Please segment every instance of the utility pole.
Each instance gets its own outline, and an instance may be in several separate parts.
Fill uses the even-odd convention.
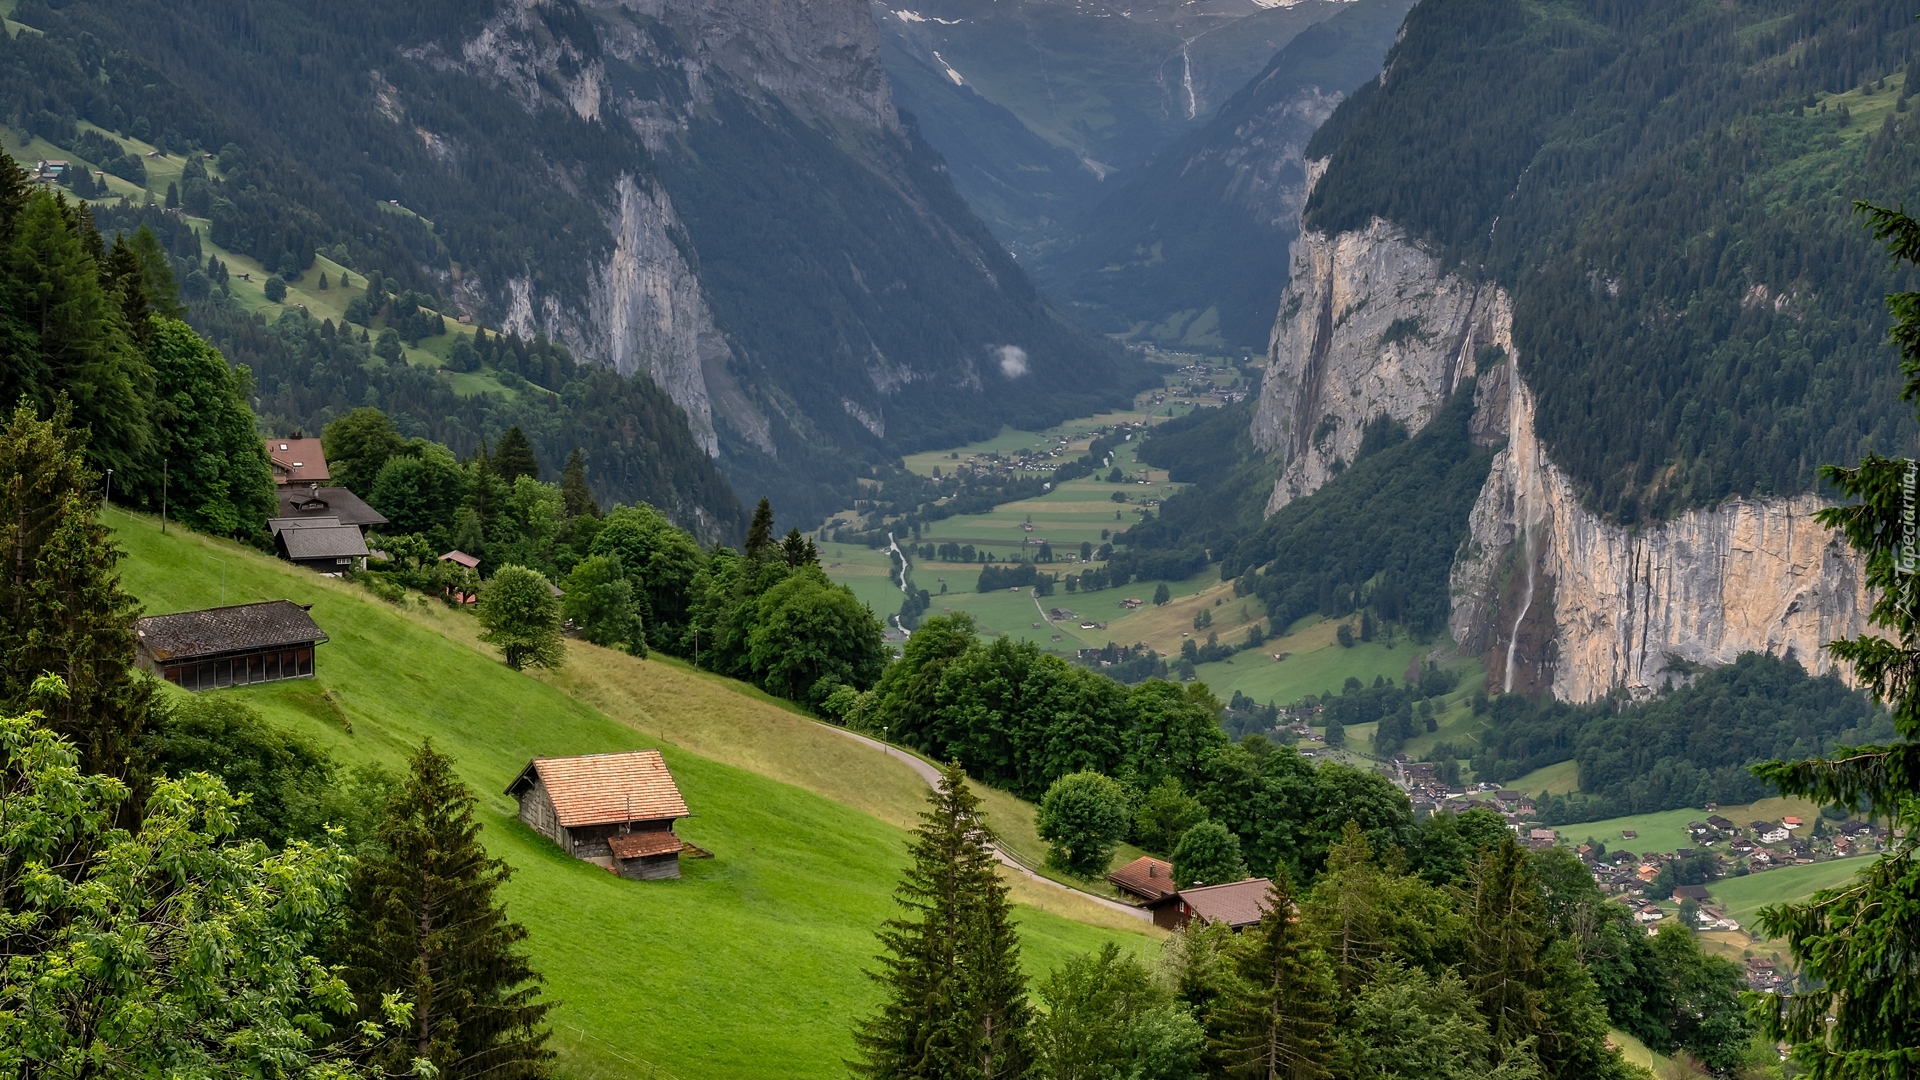
[[[105,493],[103,496],[103,502],[102,507],[104,512],[110,501],[111,483],[113,472],[113,468],[107,468],[106,473]]]
[[[163,459],[163,484],[162,513],[162,532],[164,536],[167,531],[167,508],[166,504],[167,496],[167,463]]]

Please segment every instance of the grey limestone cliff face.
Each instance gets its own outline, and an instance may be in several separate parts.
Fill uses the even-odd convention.
[[[685,127],[687,109],[701,107],[714,77],[776,97],[799,115],[896,135],[901,126],[879,58],[877,31],[864,5],[854,0],[594,0],[593,38],[582,41],[555,32],[543,16],[550,0],[517,0],[504,6],[458,49],[459,63],[507,90],[529,110],[558,103],[584,119],[623,121],[652,153],[670,152],[671,135]],[[689,252],[693,249],[666,189],[652,178],[622,175],[612,192],[579,192],[605,205],[608,240],[590,271],[589,296],[571,303],[540,293],[527,277],[504,282],[505,325],[526,334],[545,332],[581,357],[628,374],[644,371],[685,411],[694,437],[711,457],[721,452],[716,425],[724,422],[745,442],[770,455],[776,452],[768,419],[739,389],[730,372],[734,351],[718,327]],[[689,92],[677,103],[610,87],[607,58],[648,67],[679,68]],[[645,27],[654,20],[670,28],[689,52],[665,56]]]
[[[1245,207],[1262,225],[1292,229],[1296,225],[1310,189],[1326,166],[1326,160],[1308,161],[1303,157],[1306,144],[1346,95],[1311,85],[1300,87],[1234,127],[1232,141],[1222,146],[1209,146],[1194,156],[1187,169],[1204,167],[1208,158],[1217,156],[1230,177],[1224,193],[1225,201]]]
[[[1378,219],[1365,230],[1335,235],[1303,233],[1292,246],[1291,276],[1271,338],[1265,378],[1251,433],[1257,447],[1279,456],[1284,465],[1267,504],[1267,514],[1317,490],[1355,458],[1367,423],[1385,415],[1418,433],[1451,396],[1481,346],[1489,342],[1506,300],[1499,290],[1441,273],[1438,260],[1407,240],[1397,228]]]
[[[1391,226],[1377,220],[1368,229],[1334,236],[1306,233],[1293,246],[1293,277],[1273,332],[1267,375],[1252,429],[1253,440],[1285,464],[1267,507],[1269,514],[1323,486],[1355,452],[1367,422],[1388,415],[1417,433],[1479,363],[1488,365],[1476,382],[1472,435],[1479,445],[1501,446],[1452,567],[1450,631],[1465,652],[1485,657],[1492,687],[1548,691],[1562,700],[1590,701],[1616,688],[1651,694],[1670,678],[1674,660],[1720,666],[1749,650],[1792,656],[1817,673],[1833,666],[1823,644],[1862,632],[1868,607],[1859,562],[1836,535],[1811,520],[1820,498],[1738,499],[1639,530],[1627,530],[1590,513],[1534,433],[1532,394],[1520,376],[1511,337],[1512,305],[1504,290],[1440,272],[1439,264]]]
[[[1532,394],[1509,362],[1490,374],[1477,406],[1493,415],[1482,430],[1507,437],[1470,517],[1470,535],[1453,564],[1451,631],[1466,651],[1486,654],[1493,687],[1515,680],[1543,685],[1561,700],[1591,701],[1620,686],[1637,695],[1652,693],[1671,678],[1675,659],[1717,667],[1750,650],[1794,657],[1817,674],[1834,667],[1824,643],[1863,631],[1868,603],[1859,562],[1838,536],[1811,518],[1825,503],[1812,493],[1784,499],[1736,499],[1633,532],[1611,524],[1583,508],[1570,480],[1554,465],[1534,434]],[[1552,639],[1530,641],[1528,602],[1548,604]]]
[[[832,117],[892,133],[901,129],[889,82],[879,57],[879,32],[865,3],[860,0],[595,0],[594,6],[603,10],[632,12],[662,21],[695,45],[693,63],[726,71],[777,97],[804,115]]]

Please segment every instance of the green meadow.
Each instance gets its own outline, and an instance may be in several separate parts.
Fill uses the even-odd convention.
[[[1708,884],[1710,894],[1741,927],[1757,940],[1764,940],[1757,924],[1757,915],[1761,908],[1771,905],[1805,900],[1816,891],[1841,885],[1870,866],[1874,857],[1860,856],[1825,862],[1788,866],[1739,877],[1725,878]]]
[[[233,544],[175,530],[163,537],[153,520],[114,512],[109,518],[126,550],[123,581],[150,614],[282,597],[306,604],[331,639],[319,649],[316,679],[231,690],[267,716],[318,738],[341,760],[397,766],[426,737],[456,758],[461,775],[479,793],[485,843],[517,871],[507,891],[511,914],[529,928],[532,959],[547,980],[563,1074],[571,1076],[789,1077],[841,1075],[852,1048],[848,1026],[877,1000],[862,970],[873,962],[875,928],[892,913],[891,894],[923,786],[904,765],[866,749],[752,690],[672,662],[644,661],[574,643],[568,667],[538,676],[512,672],[476,642],[472,617],[417,598],[388,605],[350,583],[325,579]],[[695,814],[679,830],[716,858],[683,861],[683,881],[632,883],[567,856],[520,823],[503,789],[531,757],[661,748]],[[1036,974],[1110,939],[1133,951],[1151,948],[1151,935],[1052,886],[1014,882],[1026,965]],[[1032,809],[994,793],[988,809],[1013,821]]]

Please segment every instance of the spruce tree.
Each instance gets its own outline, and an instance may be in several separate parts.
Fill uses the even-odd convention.
[[[1264,1080],[1318,1080],[1332,1076],[1328,1066],[1338,1049],[1330,1034],[1335,989],[1324,954],[1312,945],[1307,930],[1297,922],[1291,883],[1283,866],[1276,871],[1267,898],[1267,909],[1258,925],[1244,935],[1233,962],[1240,980],[1220,1009],[1221,1049],[1233,1075]]]
[[[1753,770],[1785,793],[1883,816],[1901,839],[1851,882],[1815,893],[1808,902],[1764,908],[1759,923],[1768,936],[1783,937],[1810,985],[1790,998],[1768,995],[1762,1013],[1766,1035],[1793,1044],[1793,1061],[1813,1080],[1830,1080],[1915,1075],[1920,1069],[1920,993],[1920,862],[1914,858],[1920,823],[1920,579],[1911,524],[1917,487],[1914,461],[1869,454],[1854,469],[1828,465],[1822,471],[1847,504],[1818,514],[1819,522],[1839,531],[1865,562],[1867,584],[1876,597],[1869,619],[1879,630],[1828,646],[1890,710],[1898,742],[1886,746],[1835,747],[1832,758],[1767,763]],[[1900,351],[1905,401],[1920,399],[1920,291],[1891,294],[1886,301],[1895,321],[1889,336]],[[1920,222],[1902,212],[1858,203],[1896,264],[1920,265]]]
[[[519,427],[515,425],[508,428],[495,447],[491,458],[494,471],[509,485],[523,475],[538,480],[540,471],[531,445]]]
[[[353,910],[345,944],[347,978],[364,1017],[380,1018],[384,995],[398,993],[414,1008],[410,1026],[376,1048],[373,1064],[394,1075],[410,1072],[415,1059],[431,1061],[440,1080],[538,1078],[551,1073],[544,1018],[551,1004],[540,999],[541,979],[520,948],[528,932],[510,919],[496,891],[512,874],[507,862],[488,856],[480,843],[474,795],[453,773],[452,761],[427,742],[414,754],[404,786],[388,806],[376,836],[382,853],[361,863],[352,879]]]
[[[602,511],[593,497],[586,478],[586,466],[582,452],[576,447],[570,452],[565,465],[561,486],[561,492],[564,509],[568,518],[589,517],[599,517]]]
[[[858,1024],[854,1037],[861,1059],[848,1063],[857,1076],[879,1079],[982,1080],[1021,1077],[1029,1068],[1028,1024],[1030,1013],[1006,885],[998,879],[990,834],[980,819],[979,805],[957,764],[946,767],[910,849],[911,862],[895,895],[905,915],[888,921],[878,936],[886,951],[871,977],[886,989],[886,1000],[877,1013]]]
[[[56,393],[64,391],[72,398],[75,423],[88,429],[87,458],[95,469],[111,468],[124,479],[150,466],[149,404],[153,384],[152,373],[128,333],[117,297],[108,294],[100,262],[104,254],[90,215],[47,191],[31,193],[19,216],[7,250],[8,305],[34,337],[29,365],[46,373],[43,386],[21,388],[46,411]],[[16,361],[0,357],[0,369]]]
[[[774,521],[769,499],[763,496],[759,501],[751,521],[743,553],[750,559],[757,560],[765,556],[773,545],[773,529]]]
[[[1523,849],[1509,836],[1483,853],[1471,871],[1463,909],[1469,928],[1463,975],[1479,997],[1495,1042],[1505,1048],[1539,1032],[1545,1018],[1542,996],[1543,975],[1537,960],[1549,934],[1545,905]]]
[[[40,420],[26,403],[18,404],[0,435],[0,643],[0,708],[23,711],[32,682],[47,671],[61,676],[68,689],[67,698],[51,709],[50,725],[77,745],[85,771],[138,781],[143,771],[137,748],[153,698],[153,683],[135,674],[133,624],[138,604],[120,588],[117,565],[121,552],[96,518],[101,480],[83,461],[86,433],[71,426],[71,411],[62,398],[50,420]]]

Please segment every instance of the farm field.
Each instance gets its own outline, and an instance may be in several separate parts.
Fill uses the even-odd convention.
[[[1562,838],[1574,844],[1591,838],[1606,844],[1611,849],[1622,848],[1633,851],[1669,852],[1691,844],[1685,828],[1688,822],[1704,820],[1709,812],[1699,808],[1685,808],[1555,827]],[[1799,816],[1806,823],[1793,834],[1803,838],[1809,835],[1819,810],[1818,804],[1799,798],[1774,797],[1743,806],[1723,806],[1714,812],[1744,826],[1751,820],[1777,820],[1784,816]],[[1636,838],[1624,838],[1623,831],[1635,831]],[[1519,788],[1515,784],[1512,789],[1537,794],[1533,789]]]
[[[232,691],[272,719],[313,735],[346,763],[369,761],[395,766],[421,738],[432,737],[478,793],[486,845],[517,870],[507,891],[512,915],[529,927],[532,958],[547,978],[563,1075],[586,1077],[644,1075],[649,1066],[680,1076],[839,1076],[851,1047],[848,1023],[875,1000],[861,969],[872,962],[874,929],[893,911],[890,896],[922,789],[912,772],[737,684],[667,662],[645,661],[575,645],[570,665],[540,678],[510,671],[474,642],[470,616],[416,600],[390,606],[351,584],[316,577],[234,544],[178,531],[163,537],[151,519],[115,512],[109,517],[130,556],[121,563],[126,586],[152,613],[281,597],[308,604],[332,639],[319,650],[319,678]],[[686,836],[718,857],[687,861],[682,882],[631,883],[566,856],[519,823],[503,788],[531,756],[648,748],[663,750],[697,816],[681,824]],[[1015,894],[1026,963],[1036,974],[1109,939],[1132,951],[1151,948],[1153,939],[1133,922],[1049,887],[1018,880]],[[1001,796],[990,809],[1010,819],[1032,808]],[[645,1002],[646,1023],[635,1023],[635,1002]]]
[[[1875,856],[1856,856],[1825,862],[1788,866],[1740,877],[1723,878],[1708,885],[1709,892],[1715,900],[1725,907],[1727,913],[1755,938],[1761,939],[1756,917],[1760,909],[1769,905],[1805,899],[1818,890],[1841,885],[1871,865]]]
[[[1353,676],[1369,686],[1379,676],[1403,683],[1410,668],[1430,650],[1402,637],[1393,647],[1378,639],[1373,642],[1357,642],[1352,648],[1340,647],[1336,635],[1338,621],[1313,618],[1303,622],[1284,637],[1268,640],[1260,649],[1243,651],[1228,660],[1199,665],[1196,673],[1223,699],[1238,691],[1262,703],[1290,704],[1309,694],[1340,693],[1346,679]],[[1289,654],[1285,660],[1274,662],[1274,654]],[[1222,632],[1221,641],[1234,640]]]
[[[1566,794],[1578,790],[1578,762],[1571,760],[1543,767],[1502,785],[1506,789],[1536,795],[1544,792],[1552,794]]]

